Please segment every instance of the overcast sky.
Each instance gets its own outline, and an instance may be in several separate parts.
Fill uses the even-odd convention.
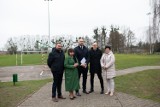
[[[144,38],[144,32],[148,25],[149,18],[150,17],[146,15],[150,9],[149,4],[149,0],[54,0],[50,2],[50,17],[51,31],[51,35],[69,35],[80,36],[89,35],[89,36],[93,35],[93,29],[97,27],[106,26],[109,31],[110,24],[129,27],[136,35],[137,39]],[[0,49],[3,47],[9,37],[19,36],[26,35],[48,35],[48,2],[43,0],[0,0],[0,34],[1,40],[0,45]]]

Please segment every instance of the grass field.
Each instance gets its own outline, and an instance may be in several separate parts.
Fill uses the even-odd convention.
[[[23,53],[23,63],[22,61],[23,64],[22,65],[37,65],[42,64],[42,55],[40,54],[30,54],[24,55]],[[16,55],[0,55],[0,66],[15,66],[16,64]],[[21,65],[21,59],[21,55],[17,55],[17,64],[20,65]],[[46,55],[45,59],[45,63],[46,61],[48,56],[46,53],[45,57]]]
[[[159,84],[160,78],[160,74],[159,70],[149,70],[147,71],[141,72],[118,77],[116,77],[116,90],[119,91],[137,96],[137,97],[149,99],[160,102],[160,82]],[[25,98],[36,91],[41,87],[50,81],[52,80],[48,79],[46,80],[22,81],[20,83],[19,81],[15,87],[12,82],[6,82],[4,83],[0,82],[0,107],[11,107],[15,106]],[[116,59],[116,68],[119,69],[123,69],[137,66],[156,65],[160,65],[160,55],[146,55],[126,54],[117,54],[115,55]],[[23,56],[23,65],[33,65],[42,64],[41,61],[41,54],[29,54]],[[15,58],[16,59],[15,55],[0,55],[0,66],[15,66],[16,64]],[[18,65],[20,65],[20,55],[18,55]],[[47,60],[47,56],[46,54],[46,58]]]
[[[160,102],[160,71],[158,70],[145,70],[147,71],[137,72],[139,73],[130,74],[122,76],[116,77],[115,81],[116,83],[116,91],[121,92],[123,92],[129,94],[134,95],[140,98],[149,99],[159,102]],[[45,80],[37,80],[27,81],[23,81],[16,83],[16,87],[15,85],[14,87],[12,82],[0,82],[0,107],[13,107],[20,103],[24,99],[36,91],[40,88],[47,83],[51,81],[51,79],[47,79]]]
[[[115,54],[116,60],[116,69],[123,69],[137,66],[154,65],[160,65],[160,55],[144,55],[128,54]],[[27,55],[23,55],[23,65],[35,65],[42,64],[42,59],[41,61],[42,57],[41,54],[29,54]],[[0,66],[15,66],[16,64],[16,56],[14,55],[0,55]],[[21,65],[21,59],[19,54],[18,57],[18,65]],[[46,53],[45,58],[45,63],[46,61],[48,56]]]
[[[155,65],[159,65],[160,67],[160,55],[145,55],[129,54],[117,54],[115,55],[116,59],[116,69],[123,69],[132,67],[141,66]]]
[[[12,82],[0,82],[0,107],[14,107],[24,99],[28,96],[35,92],[36,91],[40,88],[47,83],[51,81],[51,79],[48,79],[44,80],[39,80],[25,81],[21,81],[15,84],[17,85],[15,86],[14,87]]]
[[[159,102],[160,102],[160,70],[145,70],[147,71],[137,72],[139,73],[130,74],[122,76],[116,77],[115,81],[116,83],[116,90],[122,92],[129,94],[135,95],[136,96],[140,98],[149,99]]]

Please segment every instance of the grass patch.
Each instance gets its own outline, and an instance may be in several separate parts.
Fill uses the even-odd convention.
[[[136,96],[140,98],[149,99],[159,102],[160,102],[160,70],[145,70],[147,71],[137,72],[139,73],[130,74],[122,76],[116,77],[115,81],[116,85],[116,90],[122,92],[129,94],[135,95]]]
[[[38,65],[42,64],[42,55],[40,54],[23,54],[23,64],[22,65]],[[0,55],[0,66],[16,66],[16,55]],[[17,56],[17,64],[20,65],[21,65],[21,56],[20,54],[18,55]],[[48,55],[49,54],[45,54],[45,60],[44,58],[45,63],[46,63]]]
[[[51,81],[51,79],[46,79],[44,80],[37,80],[25,81],[21,81],[16,83],[16,87],[15,85],[14,87],[12,82],[0,82],[0,107],[14,107],[25,98],[29,95],[33,93],[42,87],[42,86]]]
[[[115,54],[116,60],[116,69],[123,69],[132,67],[141,66],[156,65],[160,65],[160,55],[145,55],[129,54]],[[38,65],[42,64],[42,59],[41,61],[42,57],[41,54],[25,54],[27,55],[23,55],[23,65]],[[0,55],[0,66],[15,66],[16,64],[16,56],[14,55]],[[19,54],[18,57],[18,65],[21,65],[21,58]],[[45,63],[46,63],[48,56],[48,54],[46,54],[45,57]]]
[[[123,69],[139,66],[145,66],[156,65],[160,65],[160,55],[145,55],[129,54],[115,54],[116,60],[116,69]]]

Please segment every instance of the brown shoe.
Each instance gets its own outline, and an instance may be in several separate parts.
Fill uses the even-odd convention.
[[[51,99],[53,100],[51,101],[58,102],[58,98],[55,97]]]
[[[59,99],[66,99],[66,98],[62,96],[58,96]]]

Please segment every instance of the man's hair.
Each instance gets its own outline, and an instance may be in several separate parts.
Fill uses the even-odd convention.
[[[81,40],[85,41],[84,40],[84,38],[80,38],[79,37],[78,42]]]
[[[96,43],[98,45],[97,41],[94,41],[92,44]]]
[[[56,42],[56,45],[61,44],[61,42]]]

